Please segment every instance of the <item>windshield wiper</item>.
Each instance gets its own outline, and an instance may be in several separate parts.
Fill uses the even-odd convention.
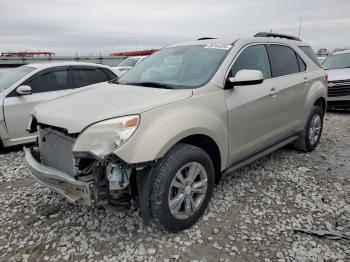
[[[159,88],[170,89],[174,89],[174,87],[170,85],[164,83],[152,82],[132,82],[128,83],[125,83],[123,84],[132,85],[148,87]]]

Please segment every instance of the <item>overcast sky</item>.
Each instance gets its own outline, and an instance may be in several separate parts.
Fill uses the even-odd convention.
[[[270,31],[298,35],[299,18],[302,18],[302,25],[301,38],[309,43],[316,49],[321,47],[332,48],[350,46],[350,0],[209,0],[69,0],[0,0],[0,51],[49,51],[54,52],[58,55],[74,55],[77,51],[79,55],[99,54],[106,54],[110,52],[161,47],[176,42],[191,40],[204,36],[229,38],[233,39],[246,36],[250,36],[260,31]]]

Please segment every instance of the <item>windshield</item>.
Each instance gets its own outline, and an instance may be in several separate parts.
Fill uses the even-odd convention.
[[[210,80],[226,56],[232,45],[208,45],[206,46],[190,46],[167,48],[157,52],[152,55],[147,59],[137,65],[120,78],[119,81],[122,84],[155,83],[162,84],[172,88],[195,88],[201,86]]]
[[[125,60],[118,65],[118,67],[131,67],[135,66],[135,64],[140,60],[138,59],[127,59]]]
[[[333,55],[329,56],[323,63],[323,68],[327,70],[330,69],[335,69],[350,68],[350,53],[342,53],[344,54]]]
[[[26,66],[23,66],[7,71],[0,76],[0,92],[5,90],[8,88],[16,82],[31,72],[35,70],[35,68],[30,67]]]

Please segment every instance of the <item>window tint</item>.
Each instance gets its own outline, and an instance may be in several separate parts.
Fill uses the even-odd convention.
[[[108,81],[112,79],[107,73],[104,69],[96,68],[98,69],[92,68],[76,68],[78,69],[73,69],[73,78],[74,88],[77,88],[97,83],[102,82]]]
[[[60,69],[62,70],[53,71],[45,73],[33,79],[25,84],[31,86],[33,93],[36,93],[54,91],[68,89],[70,88],[68,73],[68,69]]]
[[[273,77],[276,77],[291,74],[298,73],[299,71],[299,66],[295,52],[290,48],[286,46],[278,45],[267,45],[267,47],[271,64],[272,74]]]
[[[271,73],[270,68],[269,61],[266,49],[264,45],[254,45],[243,50],[242,52],[236,60],[231,70],[231,75],[234,77],[238,71],[244,69],[259,70],[263,73],[264,79],[272,78],[271,77]]]
[[[310,46],[300,46],[300,49],[310,58],[320,67],[321,67],[321,66],[317,57],[314,52]]]
[[[302,72],[306,71],[306,65],[302,59],[301,59],[299,55],[296,54],[299,66],[299,71]]]

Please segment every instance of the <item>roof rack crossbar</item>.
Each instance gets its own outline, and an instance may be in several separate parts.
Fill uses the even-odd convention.
[[[297,37],[289,35],[274,33],[262,32],[260,32],[256,34],[255,33],[254,37],[275,37],[288,39],[290,40],[301,41],[301,39]]]
[[[218,38],[208,37],[203,37],[196,40],[200,41],[198,40],[205,40],[216,39]]]

